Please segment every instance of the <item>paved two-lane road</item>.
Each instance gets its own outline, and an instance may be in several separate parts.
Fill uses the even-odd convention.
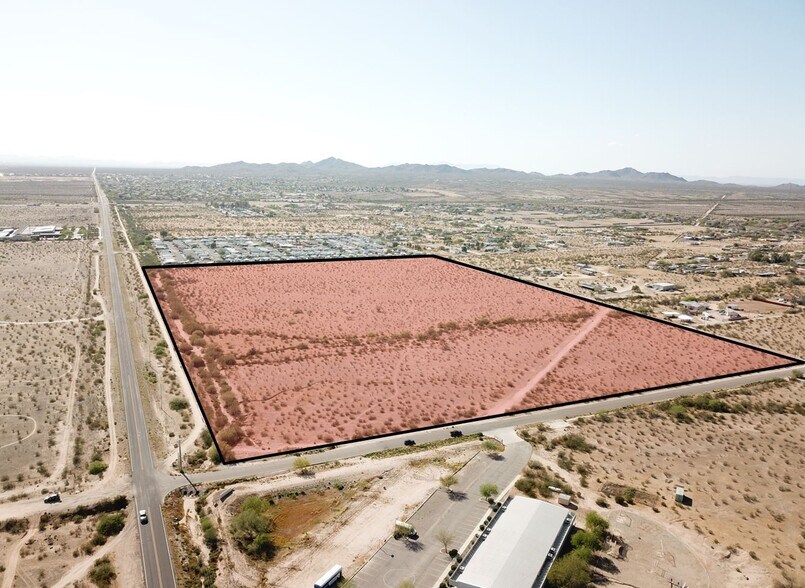
[[[103,241],[109,270],[113,322],[115,327],[125,419],[127,427],[132,478],[136,508],[147,510],[149,522],[139,527],[145,582],[147,588],[174,588],[176,585],[161,508],[163,495],[159,486],[157,474],[153,461],[136,373],[134,358],[114,251],[112,226],[108,200],[102,190],[93,171],[92,176],[98,196],[101,225],[101,237]]]

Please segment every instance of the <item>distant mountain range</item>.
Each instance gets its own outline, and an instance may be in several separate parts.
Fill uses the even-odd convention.
[[[665,172],[642,172],[630,167],[614,170],[547,175],[536,172],[526,172],[504,168],[483,168],[465,169],[445,164],[434,165],[409,163],[379,167],[368,167],[332,157],[317,162],[307,161],[300,163],[269,163],[257,164],[240,161],[210,166],[187,166],[181,169],[187,172],[233,175],[274,176],[339,177],[348,178],[352,177],[383,176],[396,179],[423,179],[427,177],[438,178],[463,178],[509,180],[568,180],[572,181],[601,180],[628,182],[677,183],[705,186],[735,186],[739,184],[723,184],[707,180],[698,180],[690,182],[684,178]],[[776,187],[783,189],[803,189],[805,186],[788,183]]]

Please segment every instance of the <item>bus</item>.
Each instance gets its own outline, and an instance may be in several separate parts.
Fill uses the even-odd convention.
[[[316,581],[313,588],[330,588],[336,585],[342,577],[342,566],[339,565],[335,565],[317,581]]]

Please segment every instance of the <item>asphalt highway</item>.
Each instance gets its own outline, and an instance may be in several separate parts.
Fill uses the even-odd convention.
[[[148,524],[139,524],[140,538],[145,582],[146,588],[174,588],[176,584],[161,507],[163,494],[160,490],[159,477],[154,466],[136,373],[135,365],[113,245],[113,235],[109,203],[93,172],[92,176],[98,197],[101,222],[101,236],[109,269],[111,296],[111,307],[116,336],[125,419],[127,427],[133,489],[136,509],[148,511]]]

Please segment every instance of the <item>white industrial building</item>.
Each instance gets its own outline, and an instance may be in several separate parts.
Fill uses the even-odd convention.
[[[62,227],[53,225],[48,225],[46,226],[30,226],[18,231],[14,236],[15,238],[24,239],[55,239],[60,238]]]
[[[459,588],[538,588],[542,586],[549,570],[566,539],[575,519],[575,514],[567,509],[544,501],[523,497],[514,497],[507,501],[466,556],[452,578],[453,584]]]
[[[657,282],[652,284],[647,284],[648,287],[653,289],[657,291],[666,292],[671,292],[679,290],[676,285],[672,283]]]

